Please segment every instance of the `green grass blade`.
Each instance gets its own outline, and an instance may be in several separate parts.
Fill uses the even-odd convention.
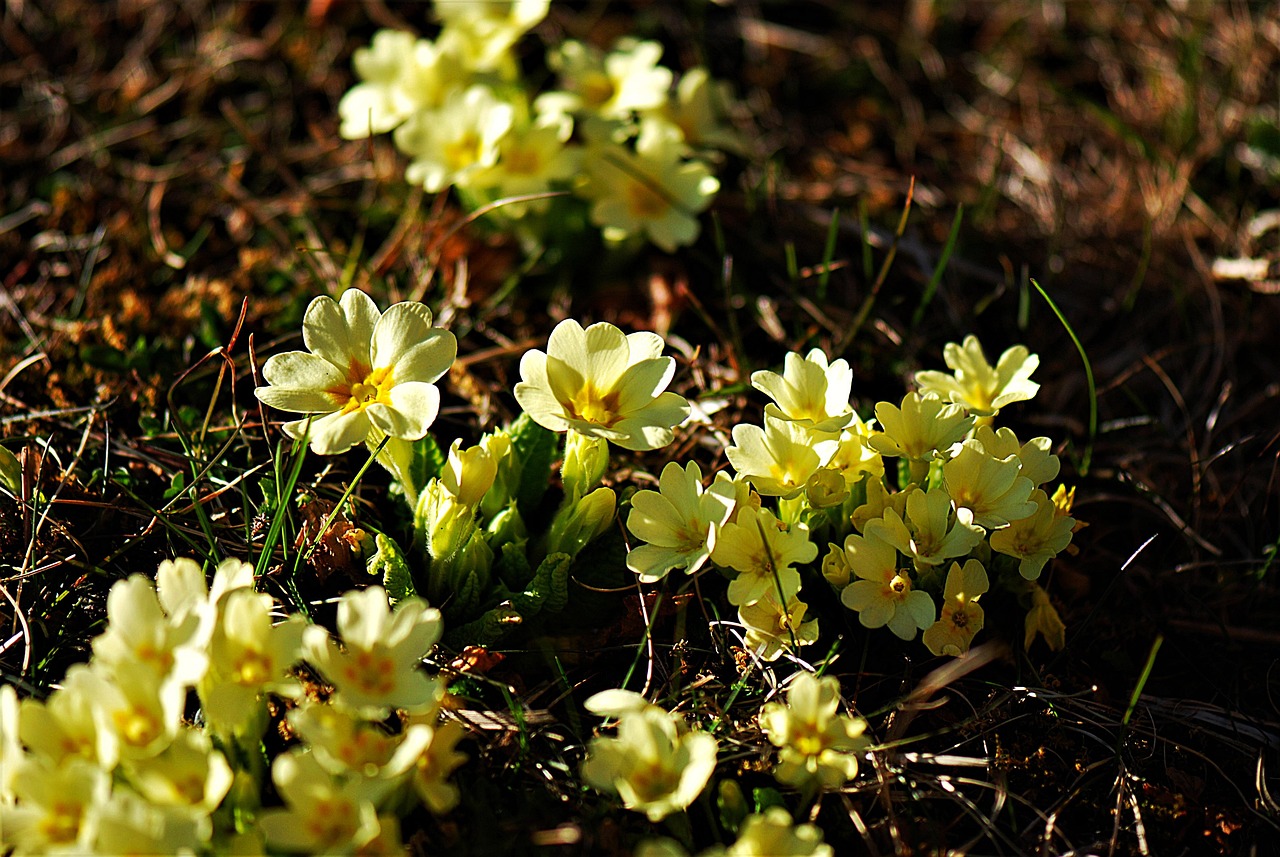
[[[1090,408],[1087,444],[1081,456],[1079,470],[1080,477],[1087,475],[1090,466],[1097,430],[1097,391],[1091,364],[1084,348],[1076,333],[1059,308],[1035,279],[1030,279],[1031,284],[1045,301],[1063,326],[1074,344],[1082,360],[1086,377]]]
[[[947,239],[931,277],[926,285],[912,319],[911,326],[917,328],[934,297],[957,241],[961,224],[963,220],[964,207],[961,203],[957,208]]]

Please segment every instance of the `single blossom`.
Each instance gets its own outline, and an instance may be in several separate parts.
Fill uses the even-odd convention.
[[[665,577],[670,570],[681,567],[690,575],[699,570],[709,557],[719,530],[733,510],[736,491],[731,480],[721,473],[707,490],[703,488],[701,470],[694,461],[682,468],[677,462],[670,462],[663,469],[659,482],[659,491],[643,490],[634,494],[626,525],[632,533],[647,543],[633,548],[628,552],[627,565],[644,582],[653,582]]]
[[[771,662],[780,657],[783,651],[816,643],[819,635],[818,619],[805,620],[808,605],[798,599],[798,579],[787,579],[784,585],[785,604],[776,587],[765,590],[758,600],[740,607],[738,617],[744,628],[746,647],[763,660]]]
[[[1071,542],[1075,523],[1073,518],[1058,513],[1057,507],[1044,491],[1036,489],[1030,494],[1030,502],[1035,503],[1035,512],[1025,518],[1013,521],[1009,526],[991,534],[990,544],[993,551],[1017,558],[1019,562],[1019,574],[1028,581],[1037,579],[1047,562],[1067,548]]]
[[[337,620],[344,647],[339,647],[322,626],[306,627],[303,638],[304,656],[337,688],[337,702],[362,712],[379,713],[391,708],[422,710],[432,706],[437,697],[437,683],[417,669],[419,662],[435,645],[442,633],[441,613],[417,597],[402,599],[391,611],[384,588],[375,585],[366,589],[348,591],[338,602]]]
[[[908,570],[898,568],[897,551],[892,545],[877,537],[852,534],[846,538],[845,547],[848,564],[858,579],[848,584],[841,592],[841,602],[848,608],[857,612],[861,624],[869,629],[888,626],[895,635],[904,640],[913,639],[918,629],[928,628],[935,620],[935,606],[928,593],[913,588]]]
[[[832,789],[840,787],[857,774],[859,754],[869,743],[864,736],[867,725],[865,720],[839,712],[840,703],[839,682],[833,677],[818,677],[803,671],[792,682],[788,690],[786,703],[770,702],[763,707],[759,717],[761,729],[779,750],[779,761],[774,776],[783,784],[806,789]]]
[[[958,453],[943,465],[943,476],[945,488],[958,509],[966,509],[971,513],[973,523],[988,529],[996,529],[1035,513],[1037,506],[1030,498],[1035,489],[1031,480],[1021,474],[1021,462],[1015,455],[1001,460],[986,452],[977,440],[964,440]]]
[[[733,444],[726,451],[726,455],[740,478],[748,480],[761,494],[789,499],[801,493],[812,476],[832,458],[840,444],[834,435],[818,437],[801,423],[765,413],[764,428],[750,424],[739,424],[732,430]]]
[[[601,321],[584,329],[576,321],[566,318],[551,332],[546,353],[538,350],[527,351],[520,363],[521,382],[515,386],[515,397],[528,416],[543,427],[556,432],[570,430],[589,437],[602,438],[629,450],[649,450],[664,446],[674,439],[673,427],[689,416],[688,401],[674,392],[664,392],[676,369],[673,358],[660,356],[664,341],[651,331],[626,334],[613,325]]]
[[[1038,366],[1039,358],[1020,345],[1012,347],[1003,352],[994,368],[989,363],[978,339],[968,334],[961,344],[947,343],[944,349],[944,360],[954,375],[932,370],[917,372],[914,378],[923,392],[936,394],[945,401],[961,404],[976,416],[990,418],[1010,403],[1032,399],[1040,386],[1030,380],[1030,376]]]
[[[401,302],[381,313],[366,293],[348,288],[337,302],[324,295],[311,301],[303,320],[303,340],[308,350],[273,355],[262,368],[267,385],[254,391],[262,402],[277,409],[313,415],[284,425],[285,432],[296,439],[309,435],[312,451],[325,455],[338,454],[368,440],[376,442],[387,436],[408,441],[422,439],[438,413],[440,394],[434,383],[448,371],[456,355],[456,340],[450,332],[431,327],[431,312],[419,302]]]
[[[632,112],[655,109],[665,104],[672,81],[672,72],[659,64],[663,48],[657,42],[626,39],[619,42],[615,50],[606,55],[595,48],[578,41],[566,41],[548,59],[559,75],[564,92],[558,93],[567,111],[589,114],[608,119],[627,119]]]
[[[360,778],[339,779],[330,775],[310,751],[292,750],[278,756],[272,766],[272,780],[285,804],[284,808],[266,810],[260,814],[258,820],[268,843],[279,849],[315,854],[353,853],[379,837],[380,823],[374,804],[384,787]]]
[[[645,123],[636,141],[634,151],[611,140],[596,141],[589,146],[584,162],[586,181],[580,193],[591,201],[589,215],[592,223],[600,227],[606,240],[620,242],[634,235],[644,235],[663,251],[672,252],[695,241],[700,231],[697,215],[708,207],[719,188],[718,181],[703,161],[683,158],[679,133],[665,123]]]
[[[598,736],[591,741],[582,769],[583,780],[599,791],[617,794],[627,808],[642,812],[655,822],[689,806],[704,788],[714,770],[717,753],[717,740],[708,733],[689,730],[680,715],[668,712],[657,706],[645,705],[620,714],[616,737]]]
[[[988,576],[981,563],[975,559],[968,559],[963,566],[954,561],[947,575],[940,618],[924,632],[922,640],[933,654],[959,656],[967,652],[974,637],[984,626],[984,614],[981,605],[977,603],[979,597],[989,590]]]
[[[740,607],[752,604],[780,586],[784,593],[794,594],[799,588],[799,573],[792,565],[810,562],[817,557],[818,547],[810,540],[807,526],[800,522],[789,529],[768,510],[747,506],[738,510],[737,520],[724,525],[710,558],[719,566],[731,568],[740,573],[729,584],[727,595],[731,603]]]
[[[946,403],[936,395],[908,392],[899,406],[883,401],[876,405],[875,414],[884,431],[873,434],[869,440],[872,447],[885,456],[902,457],[914,462],[927,462],[964,438],[974,424],[974,418],[966,414],[962,406]]]
[[[766,413],[801,425],[815,432],[836,432],[846,427],[855,418],[850,402],[853,373],[844,358],[828,363],[827,355],[820,348],[814,348],[804,357],[795,352],[787,353],[782,374],[766,370],[754,372],[751,377],[751,385],[774,400],[764,408]]]

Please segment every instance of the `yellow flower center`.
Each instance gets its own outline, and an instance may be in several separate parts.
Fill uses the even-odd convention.
[[[341,409],[344,414],[363,409],[374,403],[390,404],[390,392],[394,384],[394,377],[390,366],[371,371],[360,380],[352,383],[349,389],[332,391],[340,395],[348,398]]]
[[[537,151],[529,147],[522,147],[518,146],[504,153],[503,165],[508,173],[524,175],[536,175],[542,171],[542,159]]]
[[[680,773],[656,761],[638,767],[628,778],[639,799],[644,802],[653,802],[675,792],[679,785]]]
[[[598,107],[608,102],[615,95],[615,87],[606,74],[596,72],[587,75],[581,82],[581,95],[584,102],[591,107]]]
[[[626,197],[629,210],[637,220],[655,220],[665,215],[671,206],[668,200],[656,189],[647,182],[639,180],[632,180],[627,183]]]
[[[348,843],[360,827],[353,807],[348,802],[328,799],[320,799],[315,802],[310,816],[305,823],[306,830],[317,845],[336,845]]]
[[[128,709],[115,711],[112,718],[117,733],[125,743],[133,747],[142,747],[148,745],[158,737],[161,731],[161,725],[149,710],[141,706],[135,706]]]
[[[269,680],[272,674],[272,662],[265,652],[254,649],[244,649],[234,663],[232,673],[233,680],[243,686],[258,686]]]
[[[604,395],[591,384],[587,384],[569,403],[572,414],[577,418],[600,426],[611,427],[620,419],[619,408],[620,408],[619,395],[615,390]]]
[[[379,652],[366,650],[353,653],[341,670],[342,676],[348,686],[370,697],[378,698],[388,696],[396,688],[395,673],[395,665],[391,658]]]
[[[458,138],[446,144],[443,148],[444,161],[451,170],[458,171],[477,163],[483,154],[483,141],[473,130],[465,133]]]
[[[956,608],[952,613],[950,617],[950,622],[955,629],[962,630],[966,628],[969,623],[969,617],[966,611],[962,608]]]
[[[174,658],[171,652],[167,648],[155,646],[148,642],[140,645],[136,651],[137,658],[145,663],[154,666],[160,674],[167,674],[173,666]]]
[[[41,836],[47,843],[66,843],[74,841],[78,836],[83,807],[78,804],[72,803],[54,802],[47,813],[41,820],[39,824]]]

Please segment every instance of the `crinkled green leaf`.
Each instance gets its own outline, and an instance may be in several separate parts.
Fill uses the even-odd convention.
[[[413,456],[410,468],[410,477],[412,484],[420,490],[433,478],[438,477],[444,466],[446,459],[446,452],[439,447],[431,433],[417,441],[413,442]]]
[[[527,522],[538,518],[536,510],[548,486],[552,463],[557,453],[557,434],[537,424],[526,414],[522,414],[508,430],[520,461],[522,470],[517,498],[518,508]]]
[[[417,594],[409,567],[403,553],[394,540],[382,534],[376,534],[377,553],[366,563],[370,575],[381,577],[384,586],[393,605],[402,600]]]

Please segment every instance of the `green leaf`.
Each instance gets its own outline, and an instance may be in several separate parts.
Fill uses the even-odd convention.
[[[15,496],[21,496],[21,479],[22,469],[18,458],[7,448],[0,446],[0,482]]]
[[[752,795],[756,813],[762,813],[767,809],[776,806],[785,808],[786,804],[782,795],[777,789],[770,787],[757,787],[752,790]]]
[[[519,543],[511,542],[503,545],[497,563],[499,578],[508,588],[514,591],[520,591],[528,585],[534,576],[534,571],[530,563],[525,549],[526,543]]]
[[[442,470],[446,460],[446,454],[439,446],[432,435],[428,434],[421,439],[413,443],[413,456],[410,468],[410,479],[417,490],[422,490],[432,478],[437,477]]]
[[[381,577],[392,606],[405,598],[416,596],[417,592],[412,579],[412,575],[403,553],[394,540],[382,534],[376,534],[377,553],[367,562],[367,569],[371,575]]]
[[[527,414],[523,413],[508,429],[522,469],[517,499],[519,510],[527,522],[536,519],[535,511],[548,486],[552,464],[557,452],[557,434],[537,424]]]

